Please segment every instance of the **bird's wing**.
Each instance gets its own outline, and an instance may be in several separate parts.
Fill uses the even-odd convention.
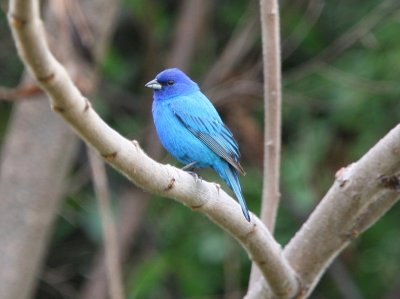
[[[187,129],[195,136],[210,148],[214,152],[229,163],[241,173],[244,174],[244,171],[239,162],[240,154],[238,145],[233,136],[232,132],[225,126],[214,107],[204,95],[199,92],[196,96],[191,96],[179,97],[179,99],[171,103],[171,108],[176,116]]]

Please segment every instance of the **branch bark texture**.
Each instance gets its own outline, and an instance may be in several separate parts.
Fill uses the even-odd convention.
[[[313,289],[326,269],[337,255],[355,238],[386,212],[392,205],[387,205],[387,201],[393,202],[399,200],[399,191],[393,188],[388,188],[381,181],[382,176],[396,176],[400,171],[400,125],[398,125],[358,161],[352,164],[342,171],[331,188],[303,226],[286,247],[284,253],[298,273],[306,295]],[[371,204],[380,213],[372,213]],[[384,208],[378,208],[377,203]]]
[[[0,237],[2,252],[0,259],[0,299],[25,299],[31,296],[35,287],[35,280],[39,277],[40,266],[45,253],[45,248],[63,191],[63,180],[72,162],[78,141],[74,132],[52,113],[44,94],[29,80],[27,86],[34,86],[26,91],[35,91],[29,96],[25,95],[26,101],[15,104],[9,127],[2,152],[2,160],[0,172]],[[67,61],[69,71],[76,74],[73,70],[86,71],[87,65],[83,65],[76,52],[72,41],[68,39],[68,35],[63,35],[58,32],[57,45],[62,49],[56,53]],[[50,2],[50,7],[46,6],[46,23],[51,30],[56,30],[61,21],[59,17],[65,17],[65,11],[55,11]],[[101,25],[97,26],[96,31],[108,25],[109,18],[99,19],[100,1],[96,1],[96,7],[92,7],[92,11],[98,12],[94,17],[101,20]],[[10,3],[17,6],[24,11],[23,15],[28,16],[27,9],[33,9],[38,13],[39,7],[31,2],[27,1],[21,5]],[[104,46],[98,46],[104,39],[104,35],[100,37],[97,38],[94,44],[95,57],[103,52]],[[29,16],[27,20],[15,19],[14,26],[24,27],[30,22],[36,22]],[[43,27],[40,20],[35,21]],[[93,75],[93,68],[88,71]],[[49,37],[50,42],[54,35]]]
[[[102,226],[103,242],[105,249],[105,262],[107,270],[107,276],[109,289],[108,291],[111,299],[123,299],[124,295],[121,271],[121,261],[118,249],[118,239],[116,233],[116,226],[113,217],[112,208],[105,166],[103,162],[90,147],[87,150],[91,167],[92,178],[101,216]]]
[[[194,45],[205,25],[207,18],[207,9],[210,5],[200,5],[202,2],[198,0],[192,0],[187,2],[183,2],[174,31],[175,33],[175,42],[167,60],[170,64],[183,70],[188,68],[190,60],[196,49]],[[141,192],[132,188],[131,192],[125,190],[124,196],[120,196],[122,208],[120,210],[118,229],[119,235],[118,241],[121,260],[122,263],[126,258],[134,236],[144,216],[144,212],[150,199],[150,194]],[[87,281],[82,289],[80,297],[82,299],[88,298],[89,299],[95,298],[100,299],[107,297],[106,286],[104,258],[104,252],[100,252],[95,260],[91,275],[92,279]],[[163,151],[160,144],[157,140],[156,132],[150,119],[152,130],[145,138],[144,142],[148,154],[156,159],[161,157]],[[188,34],[177,34],[184,32]],[[193,10],[198,10],[194,14]]]
[[[286,295],[296,289],[297,281],[293,271],[281,254],[281,248],[260,220],[253,215],[253,221],[249,223],[243,219],[239,205],[228,195],[213,184],[205,182],[195,182],[192,176],[171,166],[162,165],[149,158],[142,150],[136,141],[129,141],[108,126],[91,107],[90,102],[82,96],[71,80],[66,71],[50,52],[46,43],[45,34],[39,15],[39,6],[37,1],[20,1],[10,1],[9,19],[19,54],[41,86],[50,97],[53,110],[59,113],[75,130],[84,140],[96,149],[101,156],[139,186],[154,193],[176,199],[195,210],[205,213],[209,218],[236,238],[248,252],[250,256],[257,264],[275,294],[280,295]]]
[[[274,230],[276,215],[280,197],[279,185],[280,167],[281,135],[281,73],[279,11],[278,0],[260,0],[261,21],[262,31],[263,61],[264,87],[265,126],[264,145],[264,175],[262,201],[261,218],[266,224],[270,231]]]
[[[196,181],[188,174],[168,165],[162,165],[149,158],[142,150],[136,141],[129,141],[107,126],[91,107],[90,102],[81,95],[74,85],[64,69],[51,54],[45,41],[45,34],[39,16],[38,2],[32,1],[15,0],[10,3],[9,19],[20,55],[35,77],[50,97],[52,106],[75,130],[84,139],[96,149],[98,153],[114,167],[139,186],[154,193],[175,199],[195,210],[206,214],[209,218],[236,238],[245,248],[260,270],[263,277],[257,280],[249,290],[247,298],[276,298],[289,297],[304,298],[308,296],[330,263],[350,241],[380,217],[395,203],[399,196],[398,189],[388,182],[395,181],[400,171],[400,124],[395,128],[363,157],[340,173],[333,186],[303,226],[282,252],[267,228],[256,216],[252,215],[252,222],[248,223],[243,219],[239,205],[224,192],[211,183]]]
[[[45,96],[40,95],[15,104],[14,108],[2,151],[0,174],[0,246],[1,250],[0,259],[0,299],[29,298],[35,287],[35,279],[39,272],[51,226],[55,217],[61,197],[64,176],[67,172],[77,147],[77,140],[72,131],[50,111]]]
[[[261,209],[261,219],[266,225],[271,232],[273,232],[280,198],[279,184],[280,178],[281,127],[281,64],[279,10],[278,0],[260,0],[261,27],[262,35],[263,66],[264,82],[264,113],[265,117],[264,138],[264,156],[263,187]],[[262,275],[253,263],[250,279],[250,287]]]
[[[284,255],[296,271],[301,285],[301,290],[296,298],[307,298],[335,257],[356,237],[374,223],[395,203],[399,200],[400,195],[398,190],[400,167],[400,125],[397,125],[358,161],[350,165],[339,173],[334,184],[302,227],[284,249]],[[268,286],[261,277],[252,287],[247,298],[268,298]],[[386,183],[391,179],[393,184]]]

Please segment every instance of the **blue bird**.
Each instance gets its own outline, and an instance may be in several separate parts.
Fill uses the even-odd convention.
[[[179,161],[186,165],[181,169],[188,170],[210,167],[214,169],[217,173],[233,191],[241,206],[245,218],[250,222],[250,216],[242,193],[238,175],[245,174],[243,169],[239,162],[240,154],[238,145],[234,138],[232,133],[223,122],[215,108],[205,95],[201,92],[199,86],[177,67],[165,70],[158,74],[154,80],[148,82],[145,86],[154,90],[152,109],[153,119],[159,139],[166,150]]]

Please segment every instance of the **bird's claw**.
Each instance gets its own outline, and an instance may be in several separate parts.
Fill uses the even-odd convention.
[[[192,176],[194,177],[196,183],[200,181],[200,182],[202,181],[202,177],[197,174],[196,172],[190,171],[185,171],[188,173]]]
[[[194,167],[197,162],[198,161],[194,161],[182,167],[181,169],[188,172],[190,172],[196,167]]]
[[[217,190],[218,193],[218,195],[221,188],[220,184],[216,183],[214,183],[215,186]]]
[[[198,174],[193,171],[191,171],[195,169],[195,164],[197,164],[197,161],[194,161],[190,163],[181,168],[183,170],[188,173],[194,177],[196,184],[198,181],[202,181],[202,179]]]

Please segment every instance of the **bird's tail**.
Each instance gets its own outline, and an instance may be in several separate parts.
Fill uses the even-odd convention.
[[[238,171],[228,163],[220,163],[222,164],[214,165],[215,172],[216,171],[223,180],[227,183],[228,187],[232,189],[242,209],[242,211],[246,219],[246,220],[250,222],[250,217],[246,202],[242,194],[242,192],[240,184],[238,175]]]

